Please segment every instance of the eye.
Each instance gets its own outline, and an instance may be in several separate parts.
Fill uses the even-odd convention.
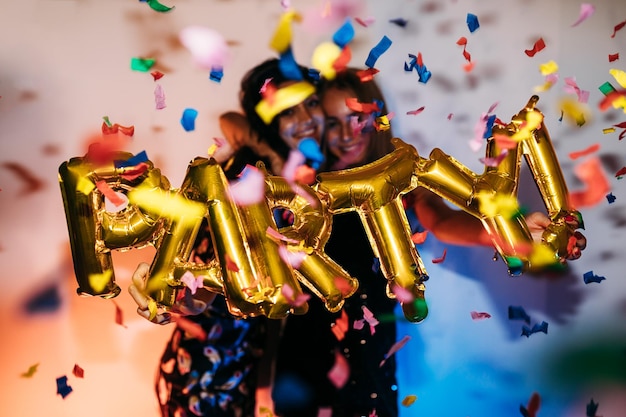
[[[340,127],[340,124],[337,118],[331,117],[327,117],[325,123],[325,128],[328,130],[332,130],[336,129]]]
[[[295,108],[291,107],[280,112],[277,116],[279,118],[292,116],[294,113],[294,109]]]
[[[311,96],[305,100],[305,105],[309,108],[316,108],[320,106],[320,101],[317,95],[313,95]]]

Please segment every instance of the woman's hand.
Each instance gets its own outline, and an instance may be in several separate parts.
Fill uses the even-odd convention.
[[[548,216],[540,212],[534,212],[525,217],[526,223],[535,242],[541,242],[545,231],[551,226],[552,222]],[[575,242],[572,238],[572,245],[565,260],[577,260],[582,254],[582,250],[584,250],[586,246],[586,239],[584,235],[578,231],[574,231],[571,236],[575,237]],[[572,220],[572,222],[567,222],[567,224],[572,230],[580,227],[581,226],[576,220]]]
[[[172,314],[185,315],[194,315],[202,313],[208,305],[207,301],[198,297],[194,298],[189,289],[185,287],[184,295],[176,301],[169,311],[157,306],[157,303],[150,297],[145,292],[150,269],[150,265],[146,263],[140,263],[132,276],[132,282],[128,289],[131,296],[138,305],[137,311],[139,315],[152,322],[163,325],[172,322]]]

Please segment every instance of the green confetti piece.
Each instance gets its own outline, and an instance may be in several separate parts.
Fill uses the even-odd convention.
[[[135,71],[148,72],[154,65],[156,61],[155,59],[147,58],[141,58],[133,57],[131,60],[131,69]]]
[[[112,123],[110,121],[108,116],[103,116],[104,123],[108,126],[106,127],[112,127]]]
[[[611,83],[607,81],[599,87],[599,89],[605,96],[613,92],[617,90],[611,85]]]
[[[157,0],[148,0],[147,2],[150,7],[154,10],[158,12],[162,12],[162,13],[171,11],[174,7],[175,6],[169,7],[162,4]]]

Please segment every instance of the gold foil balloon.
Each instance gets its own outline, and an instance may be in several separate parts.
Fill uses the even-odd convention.
[[[103,180],[111,190],[125,194],[135,187],[140,185],[149,189],[169,189],[169,181],[148,160],[146,172],[136,177],[124,175],[134,170],[134,167],[116,167],[113,162],[105,164],[95,164],[86,157],[75,157],[63,163],[59,168],[59,179],[66,217],[75,274],[79,286],[77,292],[81,295],[91,295],[108,298],[117,296],[121,290],[115,282],[110,251],[137,248],[150,244],[155,244],[162,235],[164,222],[160,217],[154,216],[131,204],[116,212],[107,211],[104,194],[94,185]],[[115,155],[115,160],[128,160],[133,154],[120,152]],[[96,277],[104,277],[104,281],[99,281]]]
[[[480,219],[492,238],[495,247],[506,262],[512,275],[518,275],[525,271],[538,269],[567,258],[569,240],[582,221],[579,213],[569,205],[567,187],[547,130],[543,122],[543,115],[535,106],[539,98],[533,95],[526,106],[506,126],[495,124],[487,145],[485,157],[499,160],[498,164],[486,166],[484,172],[478,175],[453,158],[437,148],[432,151],[428,159],[422,159],[419,164],[418,182],[427,188]],[[502,212],[489,213],[481,202],[493,204],[498,200],[502,201],[508,197],[517,198],[518,186],[522,156],[526,159],[543,199],[552,223],[543,234],[543,243],[534,246],[532,237],[524,219],[521,215]],[[543,259],[536,254],[543,253]]]
[[[376,257],[380,260],[381,270],[388,281],[387,294],[391,298],[395,297],[392,291],[394,284],[402,287],[414,296],[414,301],[401,303],[405,317],[412,322],[422,321],[427,315],[427,307],[424,297],[425,288],[423,281],[427,279],[427,273],[411,238],[411,231],[401,200],[402,196],[416,187],[418,154],[415,148],[396,138],[392,141],[396,148],[393,152],[374,162],[360,167],[318,175],[319,182],[314,187],[333,215],[355,210],[360,216]]]

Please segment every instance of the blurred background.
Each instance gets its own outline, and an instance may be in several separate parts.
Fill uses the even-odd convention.
[[[626,295],[625,269],[626,187],[616,174],[626,163],[626,144],[620,137],[626,117],[622,108],[599,109],[606,81],[618,89],[626,88],[620,76],[626,55],[626,1],[598,0],[586,4],[567,0],[351,0],[170,0],[161,4],[175,8],[165,13],[154,11],[155,2],[111,0],[0,0],[0,345],[2,397],[0,414],[8,416],[158,416],[153,384],[158,359],[173,328],[154,325],[139,317],[126,288],[138,262],[151,262],[154,252],[151,247],[113,254],[116,279],[124,291],[113,300],[78,297],[57,173],[64,160],[85,154],[88,140],[99,133],[103,119],[136,129],[127,150],[135,154],[143,150],[175,187],[180,185],[190,160],[205,155],[213,137],[222,137],[217,121],[220,112],[238,109],[238,84],[245,71],[275,54],[268,44],[287,3],[304,17],[293,25],[293,49],[296,60],[309,66],[315,46],[328,40],[349,17],[355,29],[352,65],[364,68],[369,51],[386,35],[393,43],[376,63],[395,135],[414,145],[424,157],[437,146],[479,174],[485,148],[471,149],[477,123],[490,110],[505,122],[524,107],[531,95],[536,94],[570,191],[588,194],[604,178],[614,199],[601,196],[578,208],[584,217],[588,248],[563,274],[509,276],[503,261],[493,261],[493,250],[446,246],[431,236],[418,248],[431,278],[426,284],[430,315],[422,324],[406,323],[398,313],[398,337],[410,336],[409,342],[397,353],[400,400],[413,394],[418,400],[401,408],[401,416],[517,416],[535,392],[541,397],[540,416],[623,416],[626,403]],[[177,38],[181,30],[194,24],[216,30],[228,43],[228,57],[221,82],[210,81],[208,71],[197,66]],[[525,163],[519,201],[530,210],[544,209]],[[562,99],[578,100],[577,91],[589,99],[579,105],[586,117],[581,127],[563,112]],[[406,72],[403,65],[419,52],[432,77],[427,83],[419,82],[416,72]],[[149,73],[130,69],[133,57],[154,58],[163,77],[156,81]],[[186,132],[180,122],[184,108],[199,110],[195,131]],[[558,65],[556,82],[548,89],[541,66],[551,61]],[[581,178],[578,168],[594,158],[600,163],[589,179]],[[530,323],[509,319],[508,306],[523,307]],[[548,331],[522,336],[522,326],[548,323]],[[165,94],[166,108],[156,110],[154,90],[159,84]],[[57,377],[74,390],[64,398],[57,393]],[[573,160],[570,154],[596,145],[600,149]],[[546,46],[532,57],[527,53],[540,38]],[[477,16],[479,29],[469,31],[467,14]],[[487,320],[471,320],[471,311],[490,313]],[[584,275],[590,273],[606,279],[586,284]],[[431,263],[446,249],[448,255],[443,263]],[[467,71],[464,50],[471,55],[472,69]],[[425,109],[415,116],[406,113],[421,107]],[[76,365],[85,372],[82,378],[74,372]],[[465,36],[465,48],[456,41]]]

